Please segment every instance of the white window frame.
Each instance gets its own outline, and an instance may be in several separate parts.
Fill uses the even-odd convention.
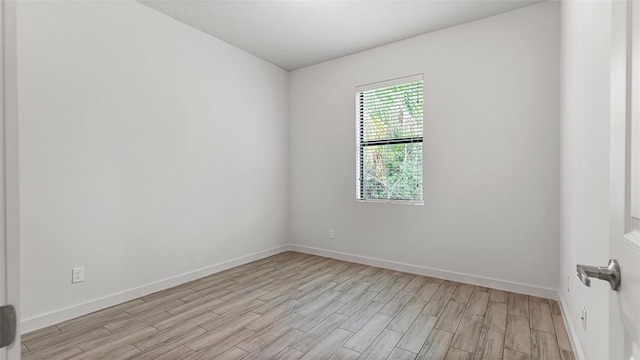
[[[423,189],[423,200],[418,200],[381,199],[367,199],[361,197],[362,191],[362,185],[361,144],[361,114],[359,110],[360,103],[359,94],[364,91],[419,81],[424,81],[424,74],[417,74],[408,76],[357,86],[354,93],[355,124],[356,152],[355,160],[356,164],[356,202],[361,203],[377,203],[390,204],[413,205],[424,205],[424,186]],[[423,184],[424,182],[424,142],[421,142],[423,148],[422,171]],[[423,112],[423,139],[424,137],[424,110]],[[423,89],[423,104],[424,102],[424,87]]]

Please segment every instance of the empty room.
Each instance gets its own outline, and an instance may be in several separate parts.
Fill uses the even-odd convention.
[[[0,0],[1,77],[0,146],[0,360],[41,360],[386,359],[507,360],[640,359],[640,3],[635,0],[434,0],[395,1],[299,0],[281,1],[153,0]]]

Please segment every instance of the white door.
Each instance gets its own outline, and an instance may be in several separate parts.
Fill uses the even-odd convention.
[[[640,1],[634,0],[627,2],[612,1],[612,35],[611,152],[611,220],[610,257],[619,261],[621,275],[621,285],[619,291],[610,291],[610,355],[611,359],[640,360]]]
[[[1,51],[0,62],[0,207],[0,306],[12,305],[17,309],[19,302],[19,232],[18,205],[19,201],[17,156],[18,144],[17,100],[15,34],[15,9],[16,3],[12,1],[0,0],[0,47]],[[20,360],[21,348],[19,330],[16,330],[16,337],[11,345],[0,348],[0,360]],[[0,333],[0,339],[8,333]],[[6,312],[2,319],[7,320]],[[20,316],[17,310],[15,315]]]

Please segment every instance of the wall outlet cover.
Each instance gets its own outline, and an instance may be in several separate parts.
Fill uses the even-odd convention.
[[[76,268],[73,268],[72,271],[72,284],[75,283],[83,282],[84,280],[84,267],[80,267]]]

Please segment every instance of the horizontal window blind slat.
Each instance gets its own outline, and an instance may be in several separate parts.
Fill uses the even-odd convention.
[[[387,96],[392,96],[398,94],[397,87],[392,87],[381,90],[371,91],[367,91],[358,93],[368,99],[375,98],[383,98]],[[415,86],[404,87],[401,96],[418,96],[422,94],[422,84],[418,84],[414,87]]]
[[[378,99],[387,97],[391,96],[414,97],[418,97],[422,95],[422,89],[419,87],[422,85],[419,85],[415,87],[409,87],[402,89],[403,93],[401,95],[396,91],[397,87],[391,87],[381,91],[364,91],[360,93],[366,99]]]

